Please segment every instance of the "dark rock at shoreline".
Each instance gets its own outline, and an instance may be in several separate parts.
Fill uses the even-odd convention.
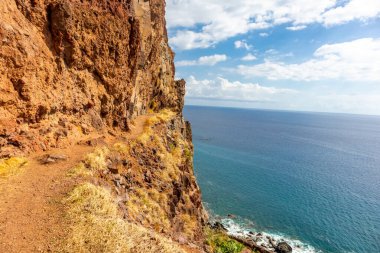
[[[223,224],[219,222],[215,222],[211,227],[212,229],[224,232],[227,232],[228,231],[224,226]]]
[[[292,247],[288,244],[285,242],[280,242],[276,247],[276,253],[291,253],[292,251]]]
[[[258,245],[255,241],[247,239],[247,238],[236,236],[230,236],[230,237],[246,246],[255,251],[261,253],[275,253],[267,247],[262,245]]]
[[[272,237],[271,239],[270,237],[269,242],[272,247],[272,248],[276,248],[276,242]]]

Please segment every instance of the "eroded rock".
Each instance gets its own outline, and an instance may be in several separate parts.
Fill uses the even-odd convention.
[[[41,164],[50,164],[55,163],[60,161],[64,161],[68,159],[68,157],[66,155],[62,154],[48,154],[43,156],[38,159]]]
[[[19,138],[17,133],[13,136],[0,134],[2,147],[0,157],[5,156],[5,150],[14,150],[14,153],[28,153],[56,147],[65,147],[74,143],[93,132],[102,131],[107,132],[128,131],[131,119],[147,112],[148,108],[156,111],[165,108],[170,108],[178,113],[182,110],[185,84],[183,80],[174,82],[174,55],[168,44],[165,17],[165,2],[161,0],[140,1],[132,0],[102,0],[96,1],[62,0],[29,1],[19,0],[5,0],[0,2],[0,96],[0,129],[19,129],[23,123],[29,125],[31,138]],[[57,122],[56,126],[50,126],[50,122]]]

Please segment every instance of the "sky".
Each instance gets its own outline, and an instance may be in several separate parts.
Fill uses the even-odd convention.
[[[380,0],[201,0],[166,0],[166,14],[170,45],[176,54],[175,61],[177,79],[183,78],[187,81],[186,104],[282,110],[331,112],[380,115]]]

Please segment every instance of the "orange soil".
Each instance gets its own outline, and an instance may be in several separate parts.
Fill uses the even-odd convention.
[[[68,171],[82,160],[84,155],[92,151],[94,147],[76,145],[66,149],[58,149],[28,157],[28,164],[23,172],[19,174],[5,179],[0,177],[0,253],[7,253],[38,252],[52,252],[57,248],[68,231],[67,221],[64,215],[65,208],[61,201],[77,182],[72,178],[66,176]],[[68,157],[68,161],[60,161],[54,164],[42,165],[38,162],[38,158],[47,153],[50,154],[63,154]],[[135,138],[143,132],[144,124],[149,116],[140,116],[135,121],[135,125],[125,137],[131,139]],[[115,138],[108,137],[106,142],[110,143],[115,142]]]

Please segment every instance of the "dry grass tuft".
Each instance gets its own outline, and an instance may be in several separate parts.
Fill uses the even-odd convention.
[[[176,113],[168,109],[164,109],[162,110],[154,116],[148,119],[145,125],[146,126],[153,126],[156,124],[160,123],[164,123],[168,121],[174,117]]]
[[[25,165],[27,164],[27,160],[26,158],[18,157],[12,157],[12,158],[0,160],[0,178],[3,178],[11,176],[16,174],[20,172]]]
[[[151,189],[137,188],[134,193],[130,194],[130,199],[126,204],[128,209],[129,215],[135,220],[141,219],[141,223],[146,226],[150,226],[154,228],[155,231],[159,232],[164,231],[168,231],[171,225],[165,210],[164,208],[168,202],[167,195],[160,193],[155,189]]]
[[[87,168],[86,167],[83,163],[79,163],[78,165],[73,168],[69,170],[68,175],[68,176],[73,177],[83,177],[92,176],[93,174],[93,172]]]
[[[191,237],[190,238],[194,237],[195,232],[198,227],[197,217],[193,217],[188,214],[183,214],[179,217],[181,217],[181,221],[185,222],[184,223],[184,228],[183,232],[187,235]]]
[[[146,120],[145,124],[144,125],[144,132],[138,137],[138,141],[139,141],[144,144],[152,138],[152,127],[159,123],[163,123],[167,122],[171,119],[176,115],[175,112],[172,111],[168,109],[164,109],[160,111],[160,112]]]
[[[113,150],[119,153],[124,155],[128,155],[130,151],[130,145],[123,143],[115,143],[113,146]]]
[[[84,165],[91,170],[94,171],[105,169],[107,165],[106,162],[106,158],[109,153],[109,149],[105,147],[100,147],[102,148],[96,148],[94,152],[87,154],[87,155],[84,161]]]
[[[92,153],[87,154],[83,162],[79,163],[78,165],[71,169],[69,171],[67,175],[73,177],[84,177],[91,176],[95,173],[93,172],[104,169],[107,167],[106,159],[108,154],[110,152],[108,148],[104,147],[100,148],[96,148]]]
[[[184,252],[176,243],[160,235],[141,226],[129,223],[118,217],[117,205],[114,200],[110,192],[101,187],[86,183],[74,189],[65,202],[68,206],[68,216],[71,221],[71,232],[67,240],[64,252],[71,253],[82,253],[86,252],[97,253],[109,252],[116,253],[147,253],[151,252],[170,253]]]
[[[88,214],[105,217],[112,217],[117,215],[117,206],[113,202],[111,193],[103,188],[94,185],[89,183],[84,184],[79,186],[74,189],[66,200],[66,203],[70,203],[71,206],[69,214],[73,217],[84,216]]]

